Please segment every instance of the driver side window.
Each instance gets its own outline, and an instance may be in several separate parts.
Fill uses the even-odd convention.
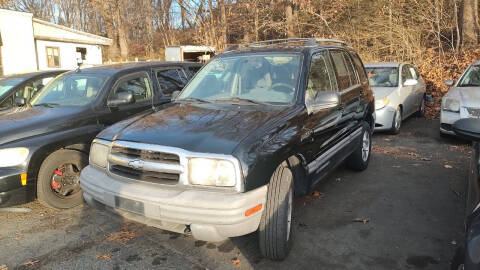
[[[121,79],[110,96],[111,98],[118,93],[123,92],[131,92],[134,98],[134,102],[137,103],[147,100],[151,99],[152,95],[152,89],[151,85],[150,80],[147,74],[142,72],[136,75],[130,76],[124,79]]]
[[[318,53],[312,56],[312,60],[307,83],[305,101],[306,99],[307,104],[312,103],[315,99],[318,93],[324,91],[336,91],[335,77],[332,64],[328,56],[328,52],[324,52]]]
[[[13,107],[13,97],[10,96],[1,103],[0,104],[0,111],[10,109]]]

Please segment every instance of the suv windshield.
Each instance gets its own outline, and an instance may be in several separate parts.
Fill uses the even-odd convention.
[[[368,75],[369,81],[369,82],[372,87],[397,87],[399,82],[398,68],[392,67],[372,68],[368,68],[367,66],[366,71]]]
[[[6,93],[15,86],[20,83],[24,81],[26,79],[20,78],[7,78],[3,79],[0,79],[0,96],[1,96]]]
[[[77,74],[70,74],[58,77],[47,85],[37,95],[31,102],[33,106],[83,106],[89,104],[95,99],[101,88],[106,78],[105,76],[89,74]]]
[[[199,100],[215,102],[227,102],[225,103],[238,102],[284,104],[291,103],[295,96],[301,61],[301,56],[296,54],[272,54],[260,55],[256,54],[254,55],[234,56],[230,57],[216,58],[209,63],[202,69],[182,92],[177,100]]]
[[[480,87],[480,65],[473,65],[475,66],[471,66],[461,80],[458,86],[461,87]]]

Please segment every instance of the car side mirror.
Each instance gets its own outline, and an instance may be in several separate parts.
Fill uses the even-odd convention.
[[[25,98],[20,97],[16,97],[14,101],[16,106],[25,106],[26,104],[26,102]]]
[[[453,125],[452,128],[456,135],[457,135],[462,138],[473,141],[480,141],[480,119],[470,118],[467,118],[456,121]]]
[[[340,97],[337,91],[322,91],[322,92],[318,92],[313,101],[307,102],[306,103],[307,110],[309,115],[310,114],[324,109],[334,108],[340,105]]]
[[[180,92],[181,91],[176,90],[178,91],[174,91],[171,95],[171,99],[174,100],[179,96]]]
[[[418,80],[414,79],[407,79],[404,83],[403,85],[406,86],[414,86],[418,84]]]
[[[109,100],[107,102],[107,106],[110,107],[117,107],[121,105],[131,104],[135,102],[135,100],[133,94],[130,92],[118,92]]]
[[[456,83],[455,82],[454,80],[446,79],[448,80],[444,80],[444,84],[447,86],[452,86]]]

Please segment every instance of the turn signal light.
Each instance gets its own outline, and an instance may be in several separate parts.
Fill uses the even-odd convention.
[[[252,215],[257,212],[258,212],[262,209],[262,205],[261,203],[257,205],[247,210],[246,209],[245,216],[247,216],[247,217],[251,215]]]
[[[21,185],[23,186],[27,185],[27,175],[26,173],[22,173],[20,176],[21,181]]]

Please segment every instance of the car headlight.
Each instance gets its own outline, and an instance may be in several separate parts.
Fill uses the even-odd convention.
[[[447,98],[443,100],[443,104],[442,106],[443,110],[454,112],[459,112],[460,110],[460,101],[456,99],[448,98]]]
[[[20,165],[24,163],[27,159],[29,154],[29,150],[27,148],[21,147],[16,147],[18,148],[13,148],[1,149],[0,152],[0,167],[11,167]]]
[[[375,109],[377,110],[382,109],[389,104],[390,101],[388,97],[384,97],[386,98],[376,100],[375,103]]]
[[[217,186],[226,187],[232,187],[236,185],[236,172],[235,165],[231,161],[227,160],[204,158],[190,158],[188,166],[189,170],[189,183],[193,185]]]
[[[109,149],[108,142],[106,142],[98,140],[94,140],[91,146],[89,160],[90,158],[90,163],[103,168],[106,168],[108,164],[108,157]]]

